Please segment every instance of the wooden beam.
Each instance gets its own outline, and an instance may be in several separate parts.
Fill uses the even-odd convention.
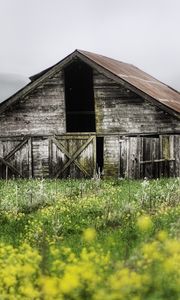
[[[140,164],[153,163],[155,163],[167,161],[175,161],[175,158],[171,158],[173,159],[160,159],[152,160],[144,161],[140,161]]]
[[[24,178],[24,177],[17,169],[4,159],[1,157],[0,158],[0,162],[1,162],[10,169],[12,170],[12,172],[20,176],[20,177]]]
[[[4,160],[8,160],[9,159],[19,150],[28,142],[28,139],[27,138],[23,138],[25,139],[21,142],[13,149],[4,157]]]
[[[88,139],[86,138],[93,134],[94,136],[101,137],[107,136],[112,135],[110,136],[119,135],[125,137],[132,137],[141,136],[139,137],[153,136],[166,135],[180,135],[180,131],[179,130],[174,132],[175,131],[169,132],[171,131],[163,132],[159,131],[153,132],[142,132],[144,133],[136,132],[132,133],[122,132],[121,131],[117,132],[111,132],[107,133],[101,132],[95,133],[97,132],[74,132],[70,133],[64,132],[63,134],[55,135],[56,138],[60,138],[63,137],[63,139],[69,139],[71,135],[73,137],[77,135],[80,136],[75,138],[78,139]],[[11,136],[7,135],[8,136],[0,136],[1,141],[6,141],[8,140],[13,141],[11,140],[15,141],[18,139],[19,139],[23,140],[21,135],[14,136],[10,135]],[[52,134],[41,135],[37,134],[32,134],[29,136],[36,138],[41,138],[45,139],[53,137],[52,136]]]

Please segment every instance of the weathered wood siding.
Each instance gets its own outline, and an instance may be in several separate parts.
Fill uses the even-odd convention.
[[[118,177],[119,175],[119,163],[120,153],[119,140],[119,136],[116,135],[112,136],[109,135],[104,137],[104,176],[107,177],[111,176],[112,177]]]
[[[31,93],[7,110],[0,116],[0,136],[13,135],[24,135],[37,134],[35,135],[59,134],[65,131],[65,110],[64,91],[63,72],[60,72],[51,78],[47,79]]]
[[[160,132],[162,133],[180,131],[180,123],[177,119],[166,113],[162,110],[153,105],[149,102],[143,99],[139,96],[116,83],[112,80],[99,73],[96,71],[94,71],[94,96],[95,100],[96,122],[96,130],[98,134],[105,133],[135,133]]]
[[[174,135],[138,136],[134,137],[130,136],[119,136],[115,135],[113,136],[108,136],[104,138],[105,143],[104,148],[105,153],[104,160],[105,161],[104,168],[104,175],[106,176],[135,178],[135,179],[147,177],[147,178],[170,177],[180,177],[180,135]]]
[[[32,158],[32,173],[33,177],[37,177],[44,178],[49,177],[49,157],[48,159],[49,142],[47,138],[39,137],[34,137],[31,139],[32,145],[32,154],[31,152]]]
[[[167,144],[168,150],[166,151],[171,151],[171,156],[176,160],[140,164],[140,160],[151,161],[163,159],[166,146],[163,143],[164,137],[159,138],[137,137],[138,134],[163,134],[180,132],[180,121],[139,96],[96,71],[94,71],[94,90],[96,121],[96,130],[97,134],[104,134],[104,172],[105,176],[115,176],[137,178],[146,176],[151,178],[161,176],[180,176],[179,156],[180,154],[179,141],[179,136],[169,136],[170,140]],[[137,136],[132,137],[128,137],[129,134]],[[122,138],[121,134],[128,136]]]

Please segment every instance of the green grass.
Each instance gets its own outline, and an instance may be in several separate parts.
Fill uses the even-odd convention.
[[[118,180],[101,181],[97,180],[55,180],[32,180],[0,181],[0,240],[4,242],[8,242],[14,245],[20,244],[23,239],[27,239],[29,243],[35,246],[38,244],[43,232],[51,239],[59,243],[71,246],[75,250],[81,247],[80,237],[84,229],[90,227],[95,227],[98,233],[98,242],[106,249],[110,249],[116,254],[116,241],[121,244],[121,248],[120,255],[127,256],[138,242],[139,238],[137,231],[134,225],[136,219],[139,214],[148,213],[152,215],[155,223],[155,227],[152,234],[161,229],[171,230],[171,224],[176,223],[179,212],[177,208],[180,195],[178,179],[163,179],[148,181]],[[171,208],[168,213],[161,214],[161,209],[164,213],[166,208]]]
[[[0,277],[0,293],[3,299],[45,300],[58,299],[68,300],[101,299],[113,300],[117,299],[141,299],[157,300],[170,299],[178,299],[178,285],[174,276],[178,271],[178,247],[176,243],[180,237],[180,180],[172,178],[148,181],[122,180],[20,180],[0,181],[0,264],[3,273]],[[148,230],[140,230],[137,223],[141,216],[148,216],[152,223]],[[96,238],[89,241],[82,237],[88,228],[95,228]],[[79,287],[71,290],[68,286],[70,281],[69,277],[76,281],[79,277]],[[162,232],[162,237],[165,231],[170,239],[165,241],[164,247],[157,235]],[[25,264],[30,273],[19,279],[19,270],[24,268]],[[15,262],[13,277],[8,278],[9,270]],[[124,288],[122,292],[124,296],[120,297],[117,288],[123,284]],[[58,279],[61,285],[69,290],[63,292],[56,283]],[[86,271],[89,267],[93,275],[90,279]],[[160,269],[165,267],[163,276]],[[27,281],[32,283],[27,288]],[[4,289],[7,296],[2,296]],[[38,295],[32,297],[33,291]],[[109,256],[109,262],[106,261],[106,256]],[[47,287],[43,287],[44,279]],[[138,280],[143,282],[138,286]],[[154,273],[157,279],[153,280]],[[13,289],[10,288],[9,284],[13,285]],[[34,275],[30,277],[33,269]],[[71,262],[71,256],[75,258]],[[108,284],[104,278],[108,278]],[[148,253],[144,256],[143,251]]]

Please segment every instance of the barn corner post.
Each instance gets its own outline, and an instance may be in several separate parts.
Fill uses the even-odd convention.
[[[21,90],[0,104],[0,178],[8,179],[13,177],[32,178],[36,177],[65,178],[71,177],[78,178],[91,178],[97,176],[98,171],[104,177],[119,177],[136,179],[141,178],[155,178],[165,176],[180,176],[180,97],[179,93],[135,67],[131,65],[97,54],[79,50],[75,51],[55,65],[31,77],[31,82]]]

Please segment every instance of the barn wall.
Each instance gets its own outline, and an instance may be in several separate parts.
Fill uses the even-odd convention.
[[[94,90],[96,121],[96,129],[97,135],[104,137],[104,176],[139,178],[147,175],[147,177],[160,176],[180,176],[180,136],[176,135],[176,131],[180,130],[180,122],[175,118],[164,112],[135,94],[94,70]],[[14,175],[14,168],[25,177],[47,177],[56,175],[58,168],[65,165],[68,161],[67,156],[57,145],[52,139],[55,133],[58,136],[62,146],[66,149],[70,156],[82,146],[84,142],[81,136],[70,138],[64,137],[66,130],[63,72],[60,72],[51,78],[47,79],[25,98],[20,100],[16,105],[12,106],[0,116],[0,177],[5,178],[8,170],[8,176]],[[70,167],[64,172],[63,176],[76,175],[80,177],[84,174],[88,173],[92,175],[95,168],[95,138],[76,160],[77,164],[72,163]],[[8,157],[23,139],[24,135],[28,140],[9,159]],[[12,167],[8,169],[6,164],[1,159],[5,159]],[[152,137],[148,139],[145,134],[152,133]],[[84,172],[78,168],[78,164],[84,167]],[[170,135],[166,136],[161,134],[167,134],[167,131]],[[154,132],[157,135],[153,137]],[[131,134],[135,136],[127,136]]]
[[[53,134],[59,134],[65,131],[65,114],[64,93],[64,89],[63,74],[64,73],[60,72],[51,78],[47,79],[39,86],[32,92],[23,99],[19,101],[16,105],[12,106],[0,116],[0,135],[6,136],[7,135],[15,135],[38,134],[42,135]]]
[[[180,130],[180,121],[156,107],[147,101],[144,100],[139,96],[116,83],[112,80],[99,73],[96,71],[94,71],[94,95],[95,99],[96,121],[96,129],[97,133],[136,133],[159,132],[165,133],[168,132],[175,132],[176,130]]]

